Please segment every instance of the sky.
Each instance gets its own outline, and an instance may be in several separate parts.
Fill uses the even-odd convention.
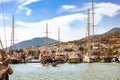
[[[86,36],[87,19],[88,13],[88,9],[90,9],[90,19],[92,20],[92,14],[91,9],[92,11],[92,6],[91,4],[92,0],[3,0],[3,4],[2,5],[2,0],[0,2],[0,37],[4,46],[6,46],[5,43],[5,37],[4,32],[5,30],[6,34],[7,46],[9,46],[11,42],[12,21],[12,17],[14,13],[15,25],[14,23],[15,29],[15,43],[16,43],[27,40],[37,37],[42,37],[46,36],[45,31],[46,33],[46,22],[48,25],[48,33],[49,31],[48,37],[58,40],[58,28],[60,28],[60,40],[65,42],[67,41],[71,41],[80,39]],[[116,27],[120,28],[120,1],[118,0],[94,0],[94,9],[95,17],[94,15],[95,25],[95,29],[94,34],[101,34],[106,32],[115,27]],[[3,14],[4,13],[5,29],[4,29]],[[91,36],[92,34],[92,27],[91,29]],[[92,25],[92,21],[89,23]]]

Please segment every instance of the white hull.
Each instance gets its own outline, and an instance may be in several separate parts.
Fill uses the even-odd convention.
[[[83,61],[85,63],[91,63],[91,59],[90,56],[86,56],[88,55],[84,56]]]

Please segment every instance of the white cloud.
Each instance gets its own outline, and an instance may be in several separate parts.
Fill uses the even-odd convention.
[[[77,7],[73,5],[63,5],[62,8],[67,10],[71,9],[75,9]]]
[[[99,3],[101,4],[97,4],[96,7],[96,12],[98,12],[98,14],[109,16],[111,17],[116,15],[118,12],[119,10],[120,12],[120,5],[118,5],[111,3]]]
[[[85,36],[86,34],[86,27],[87,23],[86,25],[87,20],[86,19],[87,15],[87,11],[86,8],[91,6],[89,5],[91,4],[89,4],[85,6],[84,5],[82,9],[74,7],[75,8],[66,8],[67,11],[67,9],[70,10],[78,10],[76,11],[82,10],[86,12],[86,14],[80,13],[76,13],[69,15],[62,16],[56,17],[51,19],[38,22],[30,23],[25,22],[21,21],[17,21],[16,24],[17,27],[15,29],[15,38],[19,40],[16,42],[24,41],[22,40],[26,40],[36,37],[41,37],[45,36],[46,21],[48,23],[49,29],[49,37],[56,39],[57,39],[57,31],[59,26],[61,30],[61,40],[63,41],[74,40],[79,39]],[[103,16],[113,17],[118,14],[118,13],[120,10],[120,6],[112,3],[96,3],[95,6],[95,22],[97,26],[97,24],[99,25],[99,22],[105,17]],[[80,27],[76,29],[73,29],[70,24],[76,20],[78,20],[80,24]],[[11,37],[10,36],[11,32],[10,28],[7,27],[7,33],[9,33],[7,38],[8,38],[9,41]],[[99,33],[106,31],[105,30],[105,29],[100,27],[98,27],[99,31],[96,32]],[[25,7],[23,6],[30,4],[28,3],[24,3],[24,5],[19,7],[22,9],[22,8],[24,9]],[[2,30],[4,29],[0,29],[1,38],[5,37],[1,34],[3,34],[1,30]],[[76,27],[75,25],[74,27]],[[82,25],[83,24],[85,25]]]
[[[75,5],[62,5],[58,11],[59,13],[67,11],[68,12],[77,8]]]
[[[19,21],[17,21],[15,25],[15,39],[19,40],[15,42],[15,43],[26,40],[31,39],[35,37],[42,37],[46,35],[45,33],[46,29],[46,23],[48,23],[49,33],[50,31],[49,36],[49,37],[57,40],[58,39],[58,35],[57,33],[58,27],[60,27],[61,33],[61,40],[64,41],[78,39],[82,38],[81,37],[80,35],[82,34],[82,35],[84,34],[84,30],[80,28],[76,30],[73,30],[71,26],[70,28],[70,22],[71,24],[74,20],[78,20],[80,22],[84,21],[84,20],[86,17],[86,15],[78,13],[70,15],[69,15],[57,17],[54,18],[49,20],[32,23],[30,23]],[[10,27],[6,27],[7,35],[7,40],[10,40],[11,38],[11,29]],[[3,28],[1,28],[0,31],[1,37],[3,41],[4,39],[4,37]],[[10,45],[10,42],[8,42],[8,45]]]
[[[15,0],[3,0],[3,2],[7,3],[8,2],[17,1]],[[1,3],[2,0],[0,2]]]
[[[102,21],[102,18],[103,20],[104,16],[113,17],[119,14],[120,12],[120,5],[114,4],[115,3],[106,2],[103,2],[99,3],[94,3],[94,8],[95,6],[94,10],[95,14],[95,25],[99,25],[99,22]],[[85,4],[84,4],[83,8],[77,8],[73,10],[70,11],[72,12],[85,11],[86,11],[87,14],[87,9],[90,8],[88,9],[92,9],[92,8],[91,4],[93,3],[87,3]]]
[[[47,21],[49,25],[49,33],[50,31],[49,37],[51,37],[57,39],[57,28],[60,27],[61,31],[61,37],[63,41],[78,39],[83,38],[81,37],[85,36],[86,32],[85,33],[86,29],[86,25],[88,25],[84,23],[88,22],[86,21],[87,13],[86,14],[79,13],[75,13],[77,14],[74,14],[63,16],[56,17],[49,20],[33,23],[17,22],[17,26],[18,25],[25,27],[25,29],[28,34],[25,35],[29,35],[29,40],[32,36],[33,37],[36,35],[37,36],[43,36],[45,35],[44,31],[45,33],[45,25]],[[95,21],[96,25],[98,24],[99,26],[99,22],[103,20],[102,19],[105,17],[103,16],[107,16],[111,17],[117,15],[117,13],[120,9],[120,6],[115,4],[109,3],[96,3],[95,6]],[[85,25],[79,25],[81,26],[77,29],[73,29],[70,24],[74,21],[77,20],[81,23],[79,24],[83,24]],[[102,30],[102,32],[105,31],[106,30],[101,29],[98,31],[97,32],[97,33],[101,32],[100,30]],[[90,7],[90,3],[88,6],[87,4],[87,7]],[[85,8],[86,6],[84,6],[84,10]],[[35,35],[34,36],[31,35],[33,34]],[[108,9],[109,7],[111,8],[109,9]],[[113,6],[111,7],[109,6]],[[112,8],[112,12],[111,10]],[[87,10],[85,11],[87,12]],[[97,28],[99,29],[99,27]],[[37,34],[35,34],[33,33],[35,33]],[[108,11],[109,10],[111,11]]]
[[[0,20],[3,20],[3,17],[4,16],[0,15]],[[6,16],[4,18],[6,20],[10,19]]]
[[[29,16],[31,14],[32,10],[26,7],[24,7],[34,2],[37,2],[41,0],[19,0],[21,1],[18,1],[22,3],[17,7],[22,10],[26,10],[26,15]]]
[[[94,3],[95,5],[95,13],[102,16],[107,16],[112,17],[118,14],[119,14],[120,10],[120,5],[114,4],[115,3],[106,2],[108,3],[103,2],[101,3]],[[91,9],[92,8],[91,3],[85,3],[83,7],[80,7],[80,8],[74,5],[65,5],[61,6],[61,9],[60,7],[59,12],[75,12],[86,11],[86,13],[88,8]]]
[[[29,16],[31,14],[32,10],[26,7],[28,5],[32,3],[40,1],[41,0],[4,0],[5,3],[12,2],[14,1],[18,3],[19,4],[18,9],[23,10],[27,11],[26,12],[26,15]],[[1,4],[1,0],[0,2]]]

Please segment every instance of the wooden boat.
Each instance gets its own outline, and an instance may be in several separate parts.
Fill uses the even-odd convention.
[[[69,56],[68,62],[71,63],[79,63],[80,61],[80,59],[79,54],[78,54],[74,52],[70,55]]]
[[[85,55],[83,59],[83,62],[86,63],[91,63],[92,61],[89,55]]]
[[[52,57],[50,53],[46,51],[44,51],[40,54],[39,59],[42,64],[50,63],[54,62],[53,61]]]
[[[10,58],[11,60],[11,64],[16,64],[21,63],[21,59],[19,59],[16,57],[12,57]]]
[[[12,64],[16,64],[21,63],[21,58],[18,54],[14,52],[12,56],[10,58],[10,63]]]
[[[112,59],[110,56],[107,55],[103,57],[102,58],[101,62],[106,63],[110,63]]]
[[[11,69],[8,65],[9,63],[9,59],[8,58],[6,59],[2,62],[0,62],[0,80],[9,80],[9,74],[12,74],[13,72],[12,67]]]
[[[57,52],[59,53],[56,53],[54,60],[55,62],[58,61],[63,63],[64,61],[65,63],[65,54],[61,52]]]
[[[120,62],[120,55],[118,58],[118,62]]]
[[[8,80],[6,79],[8,76],[6,73],[9,68],[8,66],[3,66],[5,65],[0,64],[0,80],[5,80],[3,79]]]

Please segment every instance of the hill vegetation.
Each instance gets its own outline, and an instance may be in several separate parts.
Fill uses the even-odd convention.
[[[99,35],[91,36],[90,38],[91,44],[90,49],[93,51],[97,51],[102,54],[106,54],[115,55],[119,53],[118,50],[120,47],[120,28],[114,28],[109,31],[103,34]],[[64,51],[66,52],[67,50],[67,52],[72,51],[82,51],[82,54],[85,54],[88,50],[87,41],[88,43],[88,38],[86,37],[84,38],[83,38],[79,40],[70,41],[66,42],[61,42],[59,45],[58,42],[56,40],[52,39],[48,39],[49,44],[56,43],[58,44],[55,44],[49,46],[49,47],[52,51],[53,52],[57,51],[57,49],[58,47]],[[44,46],[46,42],[46,37],[42,37],[44,38],[36,38],[29,40],[21,42],[15,45],[18,46],[17,49],[20,48],[18,49],[23,48],[27,48],[25,49],[29,48],[29,50],[33,50],[33,48],[37,50],[38,49],[44,50],[45,47]]]

